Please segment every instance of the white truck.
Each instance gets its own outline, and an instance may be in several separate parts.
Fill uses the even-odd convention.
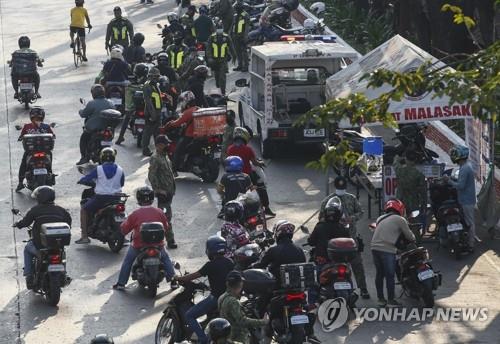
[[[260,136],[261,151],[264,158],[270,158],[276,155],[280,146],[291,143],[304,144],[316,144],[324,142],[328,133],[324,128],[317,128],[311,124],[304,127],[297,127],[293,125],[299,117],[314,107],[325,103],[325,82],[327,78],[358,58],[359,54],[351,47],[337,43],[325,42],[316,40],[269,42],[259,46],[253,46],[251,50],[249,74],[251,79],[238,79],[235,86],[243,88],[240,94],[238,104],[238,113],[240,124],[248,127]]]

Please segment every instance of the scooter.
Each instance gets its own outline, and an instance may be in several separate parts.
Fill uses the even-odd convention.
[[[19,103],[24,104],[25,109],[28,110],[30,104],[35,103],[38,99],[35,92],[35,84],[33,75],[27,73],[19,76],[18,83],[18,98]],[[38,67],[43,67],[44,60],[40,59],[37,63]],[[10,67],[12,67],[12,61],[7,61]]]

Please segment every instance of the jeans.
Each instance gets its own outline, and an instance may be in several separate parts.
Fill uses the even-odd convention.
[[[380,299],[384,299],[384,295],[383,288],[384,278],[386,281],[386,286],[389,300],[393,300],[395,297],[395,281],[396,259],[396,254],[376,250],[372,250],[373,258],[376,270],[376,276],[375,281],[377,292],[377,297]]]
[[[34,266],[33,265],[33,259],[38,253],[38,251],[34,244],[32,240],[29,240],[24,249],[24,274],[22,275],[26,276],[33,275],[34,271],[33,270]]]
[[[469,245],[471,248],[474,247],[475,243],[475,238],[476,234],[475,227],[475,205],[462,205],[462,208],[465,222],[469,228],[468,237],[469,241]]]
[[[208,344],[208,339],[205,333],[200,325],[196,319],[211,312],[212,311],[217,309],[217,299],[214,295],[210,295],[200,302],[196,304],[187,311],[185,315],[187,324],[193,332],[195,332],[198,338],[198,341],[202,344]]]
[[[140,249],[137,249],[130,246],[121,267],[118,280],[118,284],[125,285],[128,281],[134,261],[141,252]],[[164,266],[166,276],[166,280],[169,281],[175,274],[173,266],[169,256],[167,252],[163,246],[160,251],[161,253],[161,260]]]

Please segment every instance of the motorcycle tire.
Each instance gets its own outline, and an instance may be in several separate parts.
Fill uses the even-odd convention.
[[[424,307],[429,308],[433,308],[435,303],[434,299],[433,288],[433,284],[432,279],[427,279],[429,280],[425,280],[422,284],[423,291],[421,296],[424,304]]]
[[[289,343],[290,344],[302,344],[304,343],[306,338],[305,334],[305,330],[304,326],[300,326],[294,325],[296,326],[291,326],[290,331],[291,337]]]
[[[47,175],[36,175],[38,176],[34,176],[34,189],[40,186],[48,185],[47,184]]]
[[[181,321],[176,312],[170,310],[164,313],[157,326],[155,334],[155,344],[172,344],[176,342],[181,342],[182,338]]]
[[[137,148],[141,148],[142,146],[142,131],[141,133],[137,133],[136,140],[136,142]]]
[[[151,298],[155,298],[157,294],[158,285],[155,283],[151,283],[151,284],[147,286],[147,293]]]
[[[201,177],[205,183],[212,183],[216,181],[218,177],[220,169],[219,165],[218,160],[213,159],[209,159],[207,162],[207,166],[206,170]]]
[[[124,236],[122,235],[118,225],[113,220],[113,226],[117,226],[118,227],[108,239],[108,245],[111,251],[115,253],[118,253],[122,248],[124,244]]]
[[[60,300],[61,290],[59,283],[56,279],[52,278],[51,279],[49,275],[48,279],[48,283],[47,285],[48,289],[46,292],[45,297],[50,306],[57,306]]]
[[[29,110],[30,106],[29,107],[30,103],[30,102],[27,96],[26,96],[23,101],[24,102],[24,106],[25,110]]]

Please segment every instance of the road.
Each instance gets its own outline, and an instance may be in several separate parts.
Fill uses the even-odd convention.
[[[24,211],[35,204],[26,190],[20,193],[12,192],[17,183],[17,171],[22,151],[14,125],[28,122],[27,113],[13,98],[7,61],[17,45],[17,37],[26,33],[32,38],[32,46],[46,61],[40,72],[42,80],[41,93],[43,97],[37,104],[46,107],[48,122],[56,122],[57,139],[54,154],[54,170],[57,174],[57,202],[69,210],[73,217],[72,242],[79,237],[79,200],[81,188],[75,184],[79,176],[74,164],[78,159],[78,139],[82,124],[77,112],[80,107],[79,97],[90,98],[90,87],[105,58],[104,43],[105,24],[111,19],[113,6],[120,5],[135,24],[136,30],[146,34],[146,49],[157,52],[161,43],[155,24],[164,21],[166,15],[173,7],[173,1],[158,1],[153,5],[144,6],[135,1],[88,1],[89,14],[94,28],[88,37],[89,63],[78,69],[73,66],[67,30],[71,1],[0,0],[1,53],[0,58],[0,144],[3,161],[0,167],[4,182],[0,184],[0,273],[4,276],[0,281],[0,344],[23,343],[35,344],[66,343],[88,343],[95,334],[106,332],[114,337],[117,344],[153,343],[155,328],[165,306],[169,288],[163,284],[156,299],[151,300],[132,282],[125,292],[115,292],[110,288],[116,281],[125,250],[117,254],[111,253],[107,247],[95,241],[87,246],[69,245],[67,252],[69,273],[74,280],[63,292],[59,306],[55,309],[46,305],[42,298],[26,290],[22,273],[22,252],[27,235],[25,231],[12,229],[13,218],[9,210],[14,207]],[[431,250],[436,266],[444,273],[444,284],[437,292],[438,305],[464,307],[477,306],[489,308],[489,316],[486,322],[464,323],[433,322],[429,323],[404,322],[400,323],[353,323],[331,334],[317,332],[325,343],[379,343],[390,342],[413,343],[497,343],[500,336],[499,311],[500,273],[497,242],[483,244],[475,255],[459,262],[454,261],[443,251]],[[207,236],[215,234],[220,223],[216,218],[219,202],[214,185],[206,184],[187,174],[181,174],[173,206],[174,213],[173,222],[179,249],[170,251],[171,256],[187,270],[193,271],[204,262],[204,242]],[[293,150],[276,160],[268,161],[267,173],[272,204],[280,219],[286,218],[300,225],[317,208],[325,191],[323,174],[303,167],[315,155],[307,151]],[[127,173],[126,192],[131,193],[145,183],[148,163],[130,139],[118,147],[118,162]],[[372,300],[360,302],[360,306],[374,306],[373,266],[367,249],[364,256]],[[364,218],[359,226],[366,243],[371,238],[366,226],[370,220]],[[127,204],[128,212],[137,207],[133,198]],[[229,78],[228,84],[242,75],[233,73]]]

